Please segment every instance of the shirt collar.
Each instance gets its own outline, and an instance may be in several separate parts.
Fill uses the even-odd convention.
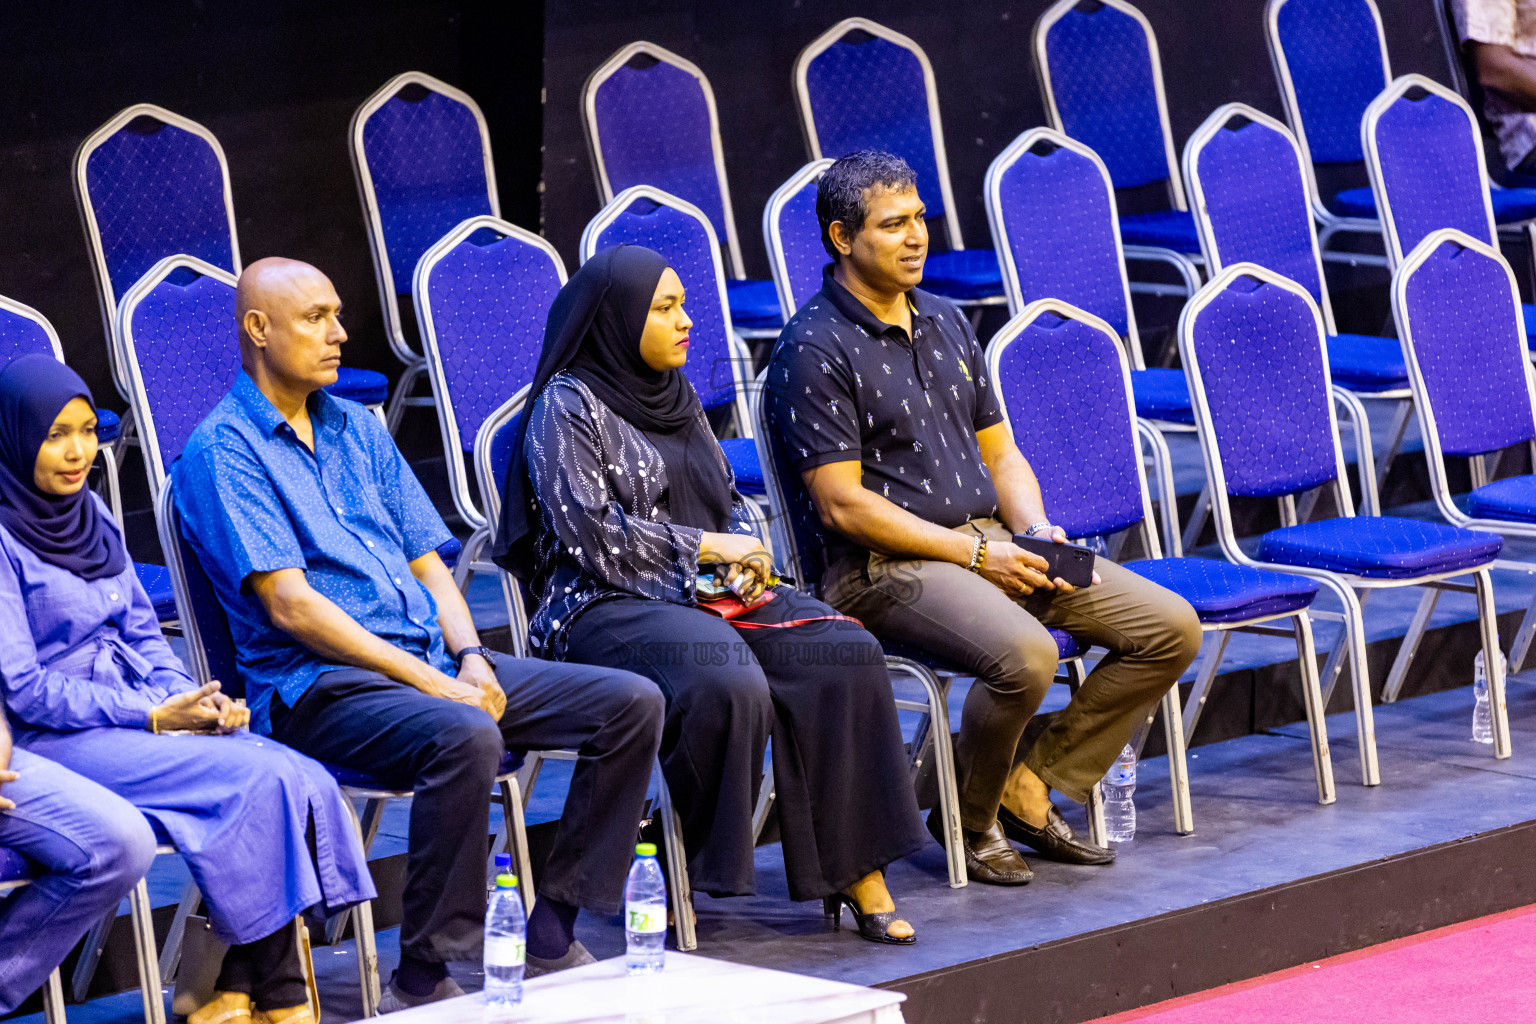
[[[879,336],[894,328],[898,332],[905,335],[899,326],[884,322],[874,315],[868,307],[832,276],[835,263],[830,263],[823,268],[822,292],[839,312],[854,324],[873,336]],[[919,319],[930,320],[935,317],[931,296],[921,289],[914,287],[905,294],[913,313],[914,323]]]
[[[231,393],[241,405],[248,417],[265,436],[272,436],[281,427],[287,425],[286,420],[273,404],[259,389],[252,378],[242,369],[238,375]],[[323,389],[311,394],[308,400],[309,411],[316,425],[328,433],[338,433],[347,425],[347,411]]]

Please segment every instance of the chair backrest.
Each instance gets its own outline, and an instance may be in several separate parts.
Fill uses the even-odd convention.
[[[152,494],[158,494],[173,463],[198,425],[230,390],[241,370],[235,296],[236,278],[226,271],[191,256],[179,255],[163,259],[123,296],[118,318],[133,411],[139,430]]]
[[[1441,229],[1424,238],[1395,273],[1392,288],[1393,309],[1412,385],[1436,489],[1450,496],[1443,465],[1443,455],[1474,456],[1536,439],[1536,397],[1533,393],[1518,288],[1510,267],[1496,250],[1455,229]]]
[[[1429,234],[1441,228],[1455,228],[1489,245],[1495,244],[1496,234],[1480,132],[1473,113],[1458,94],[1416,73],[1398,78],[1368,106],[1361,127],[1373,192],[1381,220],[1389,264],[1394,268]]]
[[[800,589],[818,595],[824,563],[825,534],[801,475],[793,470],[786,460],[772,426],[770,407],[773,401],[766,383],[767,369],[754,383],[750,402],[754,436],[769,507],[772,512],[769,528],[776,562],[785,574],[795,578]]]
[[[1123,0],[1058,0],[1039,17],[1032,34],[1034,60],[1049,122],[1053,128],[1091,148],[1104,162],[1117,189],[1166,181],[1174,209],[1186,208],[1168,116],[1158,45],[1150,23],[1140,11]]]
[[[1367,107],[1390,81],[1391,73],[1380,14],[1373,0],[1268,0],[1265,16],[1267,42],[1288,122],[1303,151],[1310,177],[1312,164],[1354,163],[1363,159],[1360,124]]]
[[[820,290],[822,271],[830,259],[821,241],[821,232],[816,210],[817,185],[822,174],[834,160],[821,158],[804,165],[772,194],[764,210],[763,225],[765,244],[783,318],[786,323],[809,298]]]
[[[350,155],[364,214],[391,348],[407,364],[419,359],[404,336],[399,296],[410,294],[415,267],[421,255],[460,222],[479,215],[500,216],[488,127],[478,105],[465,93],[421,72],[407,72],[391,79],[361,105],[353,115],[348,135]]]
[[[743,262],[727,181],[716,103],[708,79],[697,66],[661,46],[639,40],[620,49],[591,74],[583,87],[582,110],[592,163],[603,203],[633,185],[651,185],[692,203],[708,216],[717,236],[726,240],[729,274],[743,278]]]
[[[1343,455],[1338,439],[1321,314],[1304,287],[1256,264],[1237,262],[1220,272],[1187,303],[1179,321],[1179,342],[1212,493],[1218,536],[1228,554],[1236,549],[1228,496],[1284,497],[1345,478]],[[1347,487],[1334,489],[1345,516],[1354,514]]]
[[[121,340],[116,335],[116,311],[125,293],[162,259],[185,253],[237,276],[241,267],[227,160],[216,138],[204,126],[152,104],[138,104],[122,110],[83,141],[74,156],[74,188],[87,238],[115,379],[126,396],[127,380],[121,365]]]
[[[1192,135],[1185,147],[1183,165],[1204,257],[1212,274],[1228,264],[1243,262],[1256,263],[1302,285],[1320,306],[1328,334],[1336,333],[1311,210],[1302,154],[1293,137],[1280,122],[1246,105],[1234,103],[1221,106]]]
[[[17,357],[33,354],[49,354],[63,362],[64,358],[61,342],[51,323],[39,312],[31,307],[0,295],[0,370]]]
[[[1039,299],[1056,298],[1105,322],[1130,343],[1134,369],[1141,369],[1140,348],[1120,239],[1114,191],[1107,169],[1092,149],[1052,129],[1035,128],[1018,137],[990,164],[983,189],[995,249],[999,255],[1010,311],[1017,314]]]
[[[565,267],[553,247],[541,237],[486,215],[464,221],[424,254],[415,269],[413,295],[415,310],[434,393],[455,505],[461,516],[475,528],[486,521],[477,505],[465,460],[483,421],[506,399],[531,383],[541,349],[549,308],[566,279]]]
[[[963,248],[948,169],[934,75],[928,57],[915,41],[866,18],[849,18],[839,22],[809,44],[796,58],[794,79],[803,130],[811,159],[838,158],[856,151],[872,149],[893,153],[906,161],[916,174],[918,190],[930,220],[942,220],[951,249]]]
[[[244,690],[238,670],[235,645],[226,615],[211,581],[181,529],[179,514],[174,503],[171,480],[167,479],[159,491],[154,508],[159,538],[174,592],[179,622],[186,645],[193,678],[201,685],[211,680],[220,680],[222,692],[233,698],[244,697]]]
[[[677,273],[685,289],[687,313],[693,321],[689,357],[685,368],[706,410],[735,401],[739,425],[748,430],[744,388],[749,357],[739,349],[730,318],[724,272],[716,236],[706,216],[697,207],[651,186],[635,186],[621,193],[592,219],[581,234],[580,251],[582,263],[600,251],[624,243],[643,245],[662,254]]]
[[[488,415],[476,432],[474,443],[474,461],[481,502],[487,524],[494,536],[500,513],[501,500],[516,434],[529,386],[525,385]],[[522,583],[503,570],[498,570],[508,611],[514,655],[526,657],[528,625]]]
[[[1143,472],[1130,379],[1130,368],[1119,333],[1103,320],[1062,301],[1048,298],[1031,303],[994,336],[987,348],[987,363],[1015,440],[1037,475],[1051,520],[1073,537],[1106,536],[1151,522],[1151,506]],[[1152,531],[1142,530],[1144,541]]]

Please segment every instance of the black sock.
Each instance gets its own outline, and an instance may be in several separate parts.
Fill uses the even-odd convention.
[[[541,894],[528,921],[527,934],[527,953],[544,960],[554,960],[564,956],[574,940],[574,927],[579,911],[578,907],[563,903]]]
[[[409,995],[419,997],[429,996],[440,982],[449,974],[445,963],[418,959],[408,954],[402,953],[400,964],[393,979],[398,988]]]

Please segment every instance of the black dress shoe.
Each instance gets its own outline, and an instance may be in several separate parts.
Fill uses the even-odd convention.
[[[1106,865],[1113,862],[1116,855],[1113,849],[1097,846],[1079,839],[1054,806],[1049,811],[1046,825],[1043,829],[1032,826],[1004,807],[999,807],[998,816],[1002,830],[1009,839],[1027,846],[1051,859],[1071,864],[1088,865]]]
[[[1025,861],[1009,843],[998,823],[994,822],[985,832],[961,828],[967,874],[970,879],[989,884],[1015,886],[1027,884],[1034,876]],[[930,812],[927,821],[928,830],[941,845],[945,846],[942,817],[936,809]]]

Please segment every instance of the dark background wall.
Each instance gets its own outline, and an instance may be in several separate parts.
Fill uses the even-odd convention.
[[[965,237],[975,246],[988,238],[979,190],[987,163],[1014,135],[1044,120],[1028,49],[1029,30],[1048,0],[975,0],[971,2],[802,0],[744,3],[721,0],[559,0],[547,3],[450,0],[281,0],[210,3],[189,0],[131,3],[6,3],[0,62],[0,293],[40,308],[58,327],[69,359],[110,406],[123,407],[110,385],[100,316],[71,187],[71,157],[80,140],[118,110],[135,102],[155,102],[206,124],[220,139],[229,159],[243,257],[283,254],[315,262],[332,276],[348,306],[349,361],[396,372],[384,342],[371,264],[346,149],[347,122],[356,106],[391,75],[420,69],[468,90],[482,104],[492,129],[504,215],[525,227],[542,227],[571,266],[581,228],[600,206],[581,133],[578,98],[586,74],[618,47],[640,37],[659,43],[697,63],[713,80],[722,122],[726,159],[749,273],[766,277],[759,223],[767,195],[807,159],[791,93],[790,70],[797,51],[833,22],[854,14],[877,18],[925,46],[935,67],[953,179]],[[1143,0],[1162,46],[1174,130],[1180,143],[1217,104],[1239,99],[1280,115],[1279,99],[1262,37],[1262,0]],[[1446,76],[1429,0],[1380,0],[1395,71]],[[436,444],[429,420],[421,441]]]

